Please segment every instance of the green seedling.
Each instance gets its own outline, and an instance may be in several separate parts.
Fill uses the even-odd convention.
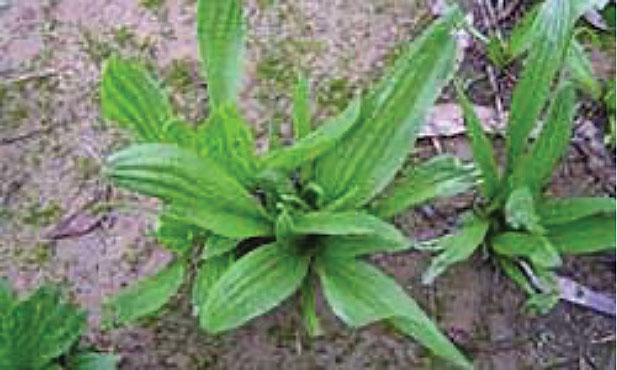
[[[118,356],[79,350],[74,347],[85,327],[86,314],[76,307],[63,303],[58,290],[50,287],[41,287],[25,299],[18,299],[4,280],[0,280],[0,369],[29,370],[109,370],[116,369],[116,365],[119,360]]]
[[[105,173],[120,186],[163,200],[158,229],[159,241],[177,254],[176,262],[130,288],[107,302],[107,321],[121,325],[157,311],[176,293],[185,279],[190,256],[201,249],[198,271],[192,290],[192,301],[201,328],[212,334],[234,329],[270,310],[298,291],[308,333],[319,334],[320,327],[315,305],[315,290],[320,287],[333,312],[345,323],[355,328],[386,319],[403,333],[412,336],[436,354],[463,368],[472,368],[468,361],[394,280],[363,259],[371,253],[403,251],[413,244],[386,219],[432,197],[451,195],[471,187],[476,181],[475,170],[451,157],[437,158],[416,168],[404,169],[399,179],[392,183],[412,148],[425,115],[453,74],[456,64],[456,42],[453,31],[463,19],[456,7],[431,25],[419,38],[412,42],[389,73],[374,90],[352,100],[341,113],[312,128],[309,83],[301,78],[295,91],[294,131],[295,141],[292,145],[274,145],[264,156],[255,155],[253,135],[238,108],[244,38],[241,1],[200,0],[198,4],[198,42],[207,80],[211,115],[206,121],[192,126],[174,117],[168,98],[155,79],[138,63],[114,57],[106,61],[101,87],[103,116],[131,130],[140,142],[109,157]]]
[[[424,276],[424,282],[430,283],[451,265],[468,258],[479,246],[484,245],[504,271],[531,296],[529,303],[544,312],[549,309],[559,300],[554,269],[561,265],[561,254],[579,254],[615,250],[615,200],[611,198],[576,198],[554,199],[544,196],[543,188],[568,146],[575,112],[575,92],[571,82],[560,83],[556,91],[552,91],[553,82],[562,70],[575,20],[582,12],[576,12],[578,1],[547,0],[538,8],[533,27],[540,36],[530,40],[526,67],[514,92],[506,135],[507,166],[500,174],[490,141],[483,131],[471,103],[459,88],[459,97],[463,110],[476,164],[482,176],[481,190],[486,201],[464,220],[463,227],[456,233],[440,240],[435,244],[444,251],[436,257]],[[550,101],[549,109],[538,135],[530,144],[531,132],[540,117],[545,105]]]

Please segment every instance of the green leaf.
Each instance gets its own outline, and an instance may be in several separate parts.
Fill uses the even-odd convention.
[[[363,255],[381,252],[395,252],[407,250],[413,247],[413,243],[411,241],[398,237],[396,239],[383,234],[375,234],[373,235],[340,235],[324,237],[321,242],[324,255],[328,258],[336,257],[337,258],[350,258]]]
[[[491,243],[494,250],[501,255],[508,256],[526,257],[535,265],[547,268],[557,267],[561,265],[561,260],[557,247],[552,245],[550,238],[542,236],[516,232],[505,232],[492,239]]]
[[[223,275],[235,262],[235,257],[230,252],[209,258],[201,263],[192,290],[192,302],[194,309],[197,314],[200,314],[200,310],[206,302],[213,287],[216,283]]]
[[[2,277],[0,279],[0,312],[8,312],[16,302],[14,294],[6,278]]]
[[[602,88],[594,74],[591,61],[581,44],[573,38],[570,43],[565,62],[565,66],[574,81],[588,94],[595,100],[599,99],[602,92]]]
[[[119,325],[126,324],[148,315],[152,314],[161,308],[176,293],[183,281],[185,269],[181,262],[177,262],[163,269],[155,275],[144,278],[130,287],[120,292],[117,296],[110,299],[105,302],[105,316],[104,321],[109,325]]]
[[[487,199],[491,199],[496,193],[499,186],[499,170],[495,158],[491,142],[484,132],[479,120],[473,108],[472,104],[466,96],[460,86],[456,84],[459,103],[462,107],[468,134],[472,142],[472,148],[474,159],[480,172],[482,180],[482,189]]]
[[[212,234],[206,240],[206,244],[203,252],[202,259],[208,259],[219,256],[226,253],[231,251],[236,248],[241,240],[237,239],[229,238],[223,236]]]
[[[197,32],[200,58],[204,65],[208,84],[208,90],[211,106],[216,108],[225,103],[236,103],[241,85],[244,44],[244,23],[242,15],[242,0],[229,0],[225,1],[215,0],[199,0],[197,14]]]
[[[325,296],[336,315],[347,324],[354,327],[360,327],[384,319],[390,319],[395,326],[404,333],[413,337],[437,355],[449,360],[463,368],[469,369],[473,368],[465,358],[447,338],[443,335],[426,315],[413,299],[411,299],[395,281],[367,263],[352,259],[334,258],[320,258],[317,265],[317,269]]]
[[[536,292],[535,288],[532,286],[527,277],[520,269],[517,265],[515,260],[510,259],[512,258],[497,256],[497,260],[499,264],[505,273],[524,291],[528,294],[535,294]]]
[[[78,339],[85,327],[86,314],[75,307],[61,303],[60,293],[56,288],[42,286],[27,298],[19,302],[14,301],[11,311],[3,311],[0,315],[0,369],[39,369],[66,352]]]
[[[439,156],[411,169],[402,175],[400,180],[396,180],[384,191],[384,195],[376,200],[371,207],[371,212],[381,218],[389,218],[404,211],[412,206],[420,204],[434,198],[452,196],[471,188],[476,180],[475,167],[462,164],[458,158],[451,156]]]
[[[300,215],[293,218],[293,231],[297,234],[301,234],[308,235],[312,234],[325,235],[340,235],[344,236],[353,235],[363,235],[376,236],[384,240],[388,240],[395,244],[404,243],[408,243],[405,236],[392,225],[376,217],[366,213],[356,212],[313,212]]]
[[[441,238],[437,243],[443,248],[443,252],[433,259],[431,264],[422,277],[423,284],[432,284],[434,280],[453,264],[463,261],[470,257],[476,249],[483,241],[488,229],[490,223],[486,220],[473,216],[466,221],[461,229],[452,235]]]
[[[236,108],[231,105],[223,105],[214,112],[205,124],[198,128],[196,136],[196,148],[199,155],[214,161],[241,182],[246,188],[253,185],[256,168],[256,159],[254,151],[254,141],[250,128]]]
[[[107,174],[120,185],[147,195],[161,198],[171,205],[169,211],[173,217],[209,230],[221,235],[233,238],[272,235],[272,225],[264,210],[250,194],[234,179],[221,170],[219,166],[206,158],[197,156],[191,152],[168,144],[143,144],[134,146],[116,153],[108,159]]]
[[[302,284],[301,293],[302,315],[308,334],[312,337],[320,336],[323,332],[320,322],[316,312],[316,298],[315,289],[316,289],[310,276],[307,276]]]
[[[537,34],[542,31],[536,22],[536,19],[540,6],[534,6],[524,15],[522,19],[518,21],[513,30],[507,43],[506,49],[506,53],[510,60],[510,61],[527,51],[534,40],[538,36]]]
[[[544,234],[545,232],[544,228],[540,225],[540,219],[535,210],[535,202],[533,196],[527,187],[522,187],[514,190],[508,199],[505,206],[505,212],[506,222],[516,229],[521,229],[523,228],[535,234]]]
[[[557,0],[546,0],[541,6],[536,17],[534,26],[541,37],[535,37],[530,47],[526,65],[521,78],[513,93],[512,104],[507,129],[506,147],[507,157],[507,174],[514,168],[525,147],[529,135],[536,122],[538,117],[548,98],[554,77],[560,69],[567,50],[571,34],[573,23],[569,21],[572,15],[572,7],[569,1]]]
[[[183,121],[175,118],[172,118],[166,122],[160,130],[158,142],[165,143],[174,143],[184,148],[194,148],[195,145],[196,133],[195,129],[190,125]]]
[[[112,354],[106,354],[90,352],[90,353],[79,354],[75,356],[70,359],[70,369],[79,370],[115,370],[120,360],[120,356]]]
[[[300,76],[294,91],[294,133],[296,141],[308,136],[311,131],[311,123],[310,88],[308,79],[304,76]]]
[[[104,66],[100,89],[102,113],[105,118],[118,123],[123,127],[131,129],[140,141],[157,142],[161,136],[161,130],[172,117],[172,109],[167,97],[157,81],[152,77],[148,71],[136,62],[120,59],[119,57],[113,56],[106,61]]]
[[[352,126],[357,121],[360,111],[360,100],[356,99],[338,116],[329,120],[314,131],[310,133],[291,146],[272,151],[262,160],[262,167],[284,171],[290,171],[300,166],[301,164],[312,161],[320,155],[328,150],[338,143],[340,139]]]
[[[200,326],[211,333],[216,333],[234,328],[243,324],[253,318],[266,312],[274,307],[297,290],[307,273],[310,256],[299,256],[292,248],[278,243],[258,248],[244,256],[228,269],[214,285],[200,311]]]
[[[157,240],[168,249],[181,255],[185,255],[191,251],[195,239],[204,236],[205,232],[204,230],[191,224],[188,224],[172,217],[165,213],[159,215],[157,230]]]
[[[604,197],[586,197],[580,198],[548,199],[538,205],[537,209],[537,213],[540,218],[542,224],[547,225],[556,225],[566,223],[590,216],[600,213],[608,213],[615,214],[616,210],[616,202],[614,198]]]
[[[316,182],[324,189],[325,204],[344,197],[345,201],[338,204],[338,209],[361,206],[378,194],[391,182],[402,165],[413,146],[418,133],[426,115],[443,88],[449,81],[454,71],[456,55],[456,44],[453,28],[463,15],[458,9],[452,9],[443,17],[432,24],[418,39],[414,41],[398,60],[389,76],[380,83],[375,91],[363,100],[360,118],[335,147],[317,159],[315,165]]]
[[[575,94],[572,85],[567,84],[558,90],[547,120],[531,150],[522,159],[518,159],[510,180],[512,188],[526,186],[531,190],[532,194],[537,195],[546,181],[550,178],[554,167],[563,155],[569,142],[575,110]]]
[[[547,226],[547,237],[555,247],[562,253],[580,254],[585,253],[592,253],[604,251],[615,251],[616,243],[616,232],[615,213],[609,214],[600,214],[583,218],[567,223],[557,225]]]

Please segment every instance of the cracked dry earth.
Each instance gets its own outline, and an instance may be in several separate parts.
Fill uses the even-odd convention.
[[[198,330],[184,291],[162,310],[161,315],[126,328],[102,331],[98,327],[102,300],[142,276],[151,275],[173,258],[151,238],[153,219],[147,210],[105,209],[103,203],[139,202],[147,209],[157,204],[114,189],[98,172],[107,154],[127,144],[127,137],[99,117],[97,89],[102,60],[113,53],[141,58],[162,76],[178,112],[193,123],[207,116],[205,82],[199,75],[195,29],[197,2],[189,0],[146,1],[108,0],[0,0],[0,276],[5,276],[22,293],[44,282],[57,283],[74,300],[90,311],[89,328],[82,344],[121,354],[121,369],[446,369],[411,340],[380,324],[359,330],[346,329],[321,305],[326,335],[313,341],[304,334],[295,299],[237,331],[213,338]],[[431,18],[428,3],[396,0],[327,0],[305,1],[250,0],[247,5],[249,31],[243,109],[258,136],[264,138],[273,121],[284,135],[288,129],[291,90],[298,71],[307,71],[311,77],[317,117],[323,118],[339,110],[354,92],[371,84],[392,58],[401,43],[413,37]],[[392,274],[475,360],[479,369],[603,369],[614,356],[615,333],[614,320],[562,302],[548,316],[532,317],[523,313],[524,297],[480,255],[446,274],[432,287],[422,287],[419,276],[430,258],[424,253],[410,252],[375,257],[375,262]],[[615,194],[615,156],[602,145],[601,117],[579,119],[575,140],[564,164],[556,172],[550,191],[557,196]],[[455,229],[458,215],[471,206],[475,196],[471,193],[408,212],[397,220],[398,226],[417,238],[429,238]],[[562,273],[598,291],[615,294],[615,253],[567,260]],[[457,132],[447,138],[422,139],[413,155],[423,159],[440,151],[452,152],[469,161],[470,151],[464,138]],[[466,58],[461,68],[475,64]]]

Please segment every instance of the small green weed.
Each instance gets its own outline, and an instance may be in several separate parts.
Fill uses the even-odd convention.
[[[433,261],[422,279],[428,284],[451,265],[466,259],[481,245],[486,246],[497,264],[530,296],[529,305],[541,312],[546,312],[560,299],[554,270],[561,266],[561,254],[579,254],[615,250],[615,198],[575,198],[551,199],[543,195],[544,187],[568,146],[575,112],[575,91],[572,83],[562,78],[556,90],[552,91],[553,82],[568,65],[569,48],[575,47],[570,40],[575,21],[585,10],[577,1],[547,0],[537,10],[530,26],[535,36],[526,41],[527,63],[514,93],[507,129],[506,144],[507,165],[503,172],[497,167],[490,141],[483,131],[471,103],[459,88],[459,99],[464,111],[468,131],[472,144],[474,157],[482,179],[481,189],[486,201],[463,220],[463,227],[456,233],[437,241],[433,247],[444,250]],[[530,135],[548,102],[549,108],[538,137],[530,144]]]
[[[41,287],[25,299],[19,299],[12,291],[5,280],[0,279],[0,369],[17,369],[40,370],[46,369],[107,370],[115,369],[120,357],[113,355],[80,350],[74,347],[85,327],[87,315],[76,307],[64,303],[57,289],[50,287]]]

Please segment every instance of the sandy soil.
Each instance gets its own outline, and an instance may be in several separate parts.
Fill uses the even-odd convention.
[[[322,306],[326,335],[314,341],[304,334],[295,299],[237,331],[215,338],[198,331],[184,291],[156,317],[130,327],[104,332],[97,328],[102,300],[142,276],[151,275],[173,258],[150,237],[152,218],[140,211],[93,212],[93,205],[106,201],[136,201],[136,196],[115,190],[98,173],[105,156],[128,142],[126,137],[98,115],[97,87],[102,60],[113,53],[145,59],[163,77],[179,113],[194,123],[207,116],[205,85],[199,74],[195,29],[195,0],[130,1],[122,0],[0,0],[0,262],[0,276],[6,276],[17,289],[24,292],[47,280],[61,285],[70,296],[90,312],[90,326],[83,343],[122,354],[122,369],[351,369],[446,368],[410,340],[379,324],[360,330],[348,330]],[[371,84],[396,53],[397,46],[413,37],[431,19],[428,3],[396,0],[318,0],[312,1],[250,0],[247,9],[250,30],[242,108],[260,137],[264,137],[270,122],[280,124],[284,133],[289,121],[290,95],[298,71],[310,74],[318,118],[337,112],[353,92]],[[425,253],[410,252],[373,258],[375,262],[393,275],[473,358],[479,369],[604,369],[614,355],[615,320],[562,302],[547,316],[533,317],[523,313],[524,296],[480,255],[444,275],[433,287],[422,287],[419,276],[430,260]],[[557,196],[615,194],[615,156],[602,145],[604,117],[592,103],[585,104],[566,163],[556,171],[550,191]],[[402,230],[424,239],[455,229],[458,215],[472,205],[474,194],[468,194],[414,210],[396,220]],[[601,292],[615,294],[615,253],[567,260],[561,273]],[[464,137],[422,141],[413,155],[422,159],[443,150],[469,160],[470,150]],[[472,46],[462,67],[467,75],[483,72],[484,62]],[[478,96],[477,101],[491,105],[492,97]],[[508,74],[499,77],[506,95]]]

